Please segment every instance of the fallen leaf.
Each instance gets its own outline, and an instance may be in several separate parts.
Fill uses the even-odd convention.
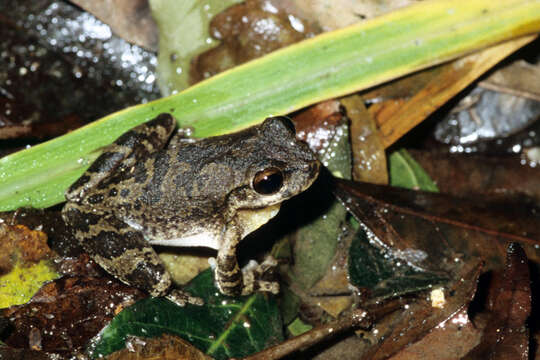
[[[533,125],[540,115],[540,101],[533,100],[512,94],[490,90],[478,86],[464,93],[457,103],[435,126],[433,134],[435,139],[441,143],[449,145],[452,152],[457,152],[463,148],[472,150],[477,148],[477,144],[491,140],[495,140],[515,135]],[[540,81],[540,77],[536,80]]]
[[[97,1],[93,0],[69,0],[73,3],[79,6],[95,16],[102,21],[110,26],[113,31],[120,37],[131,43],[141,46],[149,50],[154,51],[158,51],[158,31],[157,26],[151,15],[148,0],[101,0]]]
[[[0,44],[1,61],[2,93],[0,100],[0,122],[17,128],[11,130],[24,131],[24,138],[41,138],[67,132],[80,124],[86,123],[130,105],[157,98],[157,89],[153,84],[155,55],[128,43],[111,34],[110,28],[89,14],[66,2],[36,0],[34,1],[0,2],[0,30],[3,40]]]
[[[0,266],[2,274],[0,277],[0,308],[5,308],[14,305],[26,303],[38,290],[44,282],[52,280],[58,277],[56,270],[52,263],[49,259],[52,254],[47,244],[47,237],[42,231],[33,231],[22,225],[12,225],[0,224]]]
[[[353,166],[352,171],[353,179],[357,181],[364,181],[379,184],[388,184],[388,179],[387,162],[384,147],[374,121],[373,117],[364,104],[363,99],[357,95],[351,95],[340,100],[341,104],[345,107],[347,116],[350,120],[350,135],[353,160]]]
[[[127,348],[113,353],[107,356],[107,360],[145,360],[143,359],[154,360],[160,359],[167,360],[211,360],[212,358],[206,355],[192,345],[178,337],[166,334],[153,338],[142,338],[136,337],[130,338],[127,342]]]
[[[518,49],[535,39],[535,35],[510,41],[461,58],[443,66],[443,71],[426,84],[424,88],[418,92],[409,100],[396,106],[391,99],[392,112],[381,112],[381,106],[371,107],[370,111],[378,113],[374,115],[381,134],[384,146],[388,147],[452,98],[480,76],[500,61]]]
[[[434,192],[438,192],[437,186],[426,172],[405,149],[402,149],[397,151],[392,152],[389,157],[390,179],[390,184],[393,186],[417,190],[422,190]]]
[[[217,359],[245,356],[282,340],[282,324],[276,301],[272,297],[260,293],[236,299],[220,295],[214,284],[212,271],[207,270],[194,279],[185,289],[195,296],[201,297],[206,302],[203,306],[189,305],[181,307],[163,298],[148,298],[126,309],[116,316],[92,343],[90,352],[94,357],[103,356],[124,347],[127,339],[131,336],[156,337],[166,333],[182,337],[207,354]]]
[[[529,332],[526,322],[531,312],[531,292],[528,260],[523,250],[517,243],[510,243],[507,252],[507,259],[504,273],[492,282],[488,301],[491,305],[491,316],[485,328],[480,344],[476,347],[463,358],[467,360],[480,359],[529,359]]]
[[[488,89],[507,93],[528,98],[533,100],[540,101],[540,66],[529,63],[522,59],[515,61],[509,65],[497,70],[485,79],[479,82],[479,86]]]
[[[389,358],[392,360],[423,360],[427,359],[434,360],[450,360],[461,359],[471,349],[479,343],[481,337],[483,328],[479,328],[477,323],[470,322],[466,309],[463,309],[450,318],[441,325],[434,328],[420,340],[403,348],[396,354]]]
[[[59,279],[49,283],[42,287],[27,304],[16,306],[3,310],[3,315],[9,319],[14,329],[5,342],[11,346],[19,348],[39,348],[39,350],[69,354],[81,349],[91,337],[96,335],[122,308],[145,296],[141,291],[105,278],[83,278],[73,277]]]
[[[377,340],[371,340],[373,344],[360,358],[374,360],[387,358],[396,353],[407,345],[416,342],[437,326],[441,326],[459,312],[467,308],[476,291],[477,281],[482,269],[480,266],[469,263],[462,267],[454,280],[443,288],[446,299],[446,303],[442,308],[432,307],[431,300],[419,298],[412,302],[404,305],[402,309],[393,312],[383,318],[374,325],[369,335]]]
[[[348,272],[348,278],[351,284],[359,288],[360,292],[369,292],[367,296],[370,302],[380,301],[386,298],[400,296],[425,290],[430,289],[437,284],[441,284],[446,283],[449,279],[449,275],[441,272],[434,272],[418,269],[397,257],[390,251],[385,251],[371,245],[363,229],[360,229],[353,240],[349,251]],[[423,249],[417,249],[418,253]]]
[[[212,18],[209,31],[213,38],[220,41],[219,45],[200,54],[193,58],[190,69],[190,84],[195,83],[228,69],[264,55],[278,49],[315,35],[309,23],[281,9],[278,2],[271,6],[267,1],[253,0],[247,0],[229,7]]]
[[[453,318],[455,314],[466,310],[476,291],[477,280],[483,268],[477,263],[468,263],[461,266],[455,278],[443,288],[446,299],[445,307],[441,308],[436,308],[432,306],[431,300],[424,291],[416,296],[395,298],[387,301],[370,303],[363,307],[368,313],[372,320],[373,324],[369,330],[360,330],[321,350],[316,348],[313,352],[307,351],[308,357],[319,360],[336,359],[385,359],[400,351],[405,347],[425,337],[429,332]]]
[[[537,245],[540,241],[538,226],[540,211],[535,204],[524,204],[517,202],[492,202],[486,200],[457,198],[444,194],[431,193],[335,179],[335,194],[360,222],[364,223],[376,236],[371,238],[374,244],[384,249],[391,249],[394,256],[422,269],[429,269],[433,271],[452,271],[458,262],[467,261],[472,258],[481,258],[485,260],[487,269],[501,268],[504,262],[507,243],[518,242],[525,248],[530,259],[540,259],[540,250]]]
[[[42,351],[31,350],[27,349],[19,349],[6,346],[7,345],[0,344],[0,359],[13,360],[62,360],[65,358],[58,354],[49,354]]]
[[[470,154],[453,154],[413,150],[408,151],[436,183],[441,192],[462,197],[476,197],[481,196],[491,199],[507,199],[529,197],[540,203],[540,167],[535,167],[524,165],[521,158],[517,156],[489,156]]]
[[[5,273],[11,270],[12,266],[18,261],[22,263],[36,263],[43,259],[47,258],[51,255],[51,251],[47,245],[47,235],[40,231],[31,230],[23,225],[8,225],[0,223],[0,272]]]
[[[209,0],[199,1],[191,0],[187,1],[167,0],[149,0],[153,16],[159,28],[159,48],[157,74],[161,94],[166,97],[176,91],[181,91],[189,86],[190,62],[195,55],[218,44],[210,35],[209,24],[213,16],[240,0]]]

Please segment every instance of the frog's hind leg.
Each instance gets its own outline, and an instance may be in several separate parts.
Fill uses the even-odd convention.
[[[174,118],[169,114],[164,113],[152,120],[142,124],[121,135],[114,143],[103,148],[103,152],[93,163],[87,170],[66,192],[66,199],[73,201],[78,201],[82,199],[87,191],[96,187],[101,181],[109,176],[112,172],[121,170],[120,168],[130,169],[138,160],[146,158],[151,154],[161,149],[166,145],[169,138],[176,125]]]
[[[112,215],[101,211],[83,212],[74,203],[68,203],[63,212],[64,218],[73,224],[74,235],[78,238],[86,252],[102,267],[108,272],[123,282],[147,291],[153,296],[161,296],[166,295],[171,285],[171,278],[157,254],[140,233]]]

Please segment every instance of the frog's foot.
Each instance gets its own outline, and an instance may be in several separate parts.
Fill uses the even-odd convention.
[[[277,265],[277,261],[271,256],[269,256],[259,265],[256,261],[252,260],[242,269],[243,281],[242,295],[248,295],[254,292],[270,292],[274,294],[279,294],[279,282],[263,280],[271,274]]]
[[[200,306],[204,304],[203,299],[191,295],[187,292],[177,289],[173,289],[164,297],[166,298],[179,306],[183,307],[187,304],[197,305]]]

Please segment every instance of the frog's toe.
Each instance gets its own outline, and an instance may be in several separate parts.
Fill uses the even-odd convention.
[[[273,282],[267,281],[259,280],[255,282],[255,291],[264,292],[269,292],[273,294],[278,294],[279,292],[279,283],[277,282]]]
[[[169,300],[178,305],[183,307],[187,304],[197,305],[199,306],[204,305],[204,300],[201,298],[193,296],[187,292],[178,289],[174,289],[169,292],[165,297]]]
[[[272,256],[270,255],[268,255],[260,265],[259,268],[262,273],[265,273],[269,271],[272,271],[278,264],[277,260]]]
[[[252,276],[256,280],[264,278],[271,278],[273,271],[278,264],[277,260],[271,256],[267,256],[263,262],[259,264],[254,260],[250,260],[247,265],[242,268],[243,276]]]
[[[279,293],[279,286],[278,282],[265,280],[270,278],[272,278],[273,271],[277,265],[277,261],[273,257],[269,256],[259,265],[256,261],[252,260],[242,269],[243,281],[242,295],[248,295],[254,292],[269,292],[275,294]]]

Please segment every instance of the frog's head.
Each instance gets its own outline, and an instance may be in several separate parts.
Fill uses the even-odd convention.
[[[272,117],[266,119],[261,125],[255,128],[254,133],[250,140],[250,145],[246,148],[252,152],[249,156],[251,160],[245,174],[245,185],[235,190],[233,196],[236,209],[260,209],[276,205],[306,190],[315,180],[319,174],[320,164],[315,155],[306,144],[296,139],[295,127],[287,117]]]

